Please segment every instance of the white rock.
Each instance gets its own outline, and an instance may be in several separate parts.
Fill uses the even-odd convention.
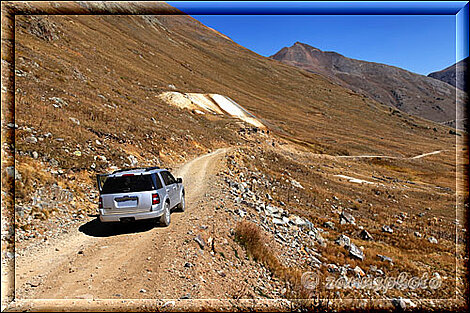
[[[26,137],[25,140],[25,142],[33,144],[37,143],[37,141],[38,141],[36,137],[32,136],[28,137]]]
[[[432,236],[430,237],[428,237],[428,241],[433,244],[437,244],[438,242],[436,238]]]
[[[80,125],[80,121],[77,119],[73,117],[69,117],[69,118],[74,124],[79,125]]]
[[[132,155],[130,155],[127,157],[131,164],[131,166],[136,166],[138,163],[138,161],[136,157]]]
[[[291,179],[291,184],[295,187],[299,188],[304,189],[304,188],[300,183],[293,179]]]
[[[412,302],[412,301],[408,299],[404,299],[400,297],[401,298],[398,298],[392,299],[392,304],[397,308],[401,310],[404,310],[408,308],[412,308],[416,307],[416,304]]]
[[[382,231],[389,233],[393,233],[393,229],[389,226],[388,225],[384,225],[382,228]]]

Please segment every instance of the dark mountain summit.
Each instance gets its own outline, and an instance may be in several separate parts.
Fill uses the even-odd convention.
[[[466,86],[468,78],[467,70],[469,57],[468,57],[440,71],[430,73],[428,76],[439,80],[447,83],[462,90],[466,90]]]
[[[271,57],[287,64],[293,65],[314,73],[322,75],[342,86],[346,87],[363,94],[384,104],[414,115],[438,122],[446,122],[455,119],[456,112],[455,99],[455,91],[453,87],[446,83],[393,66],[348,58],[336,52],[323,51],[303,43],[297,42],[292,46],[284,48]]]

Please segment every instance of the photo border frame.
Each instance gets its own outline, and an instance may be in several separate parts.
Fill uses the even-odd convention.
[[[2,260],[4,251],[14,253],[14,177],[6,177],[6,168],[15,165],[14,144],[14,129],[6,126],[10,123],[15,123],[15,15],[149,15],[271,15],[456,15],[456,59],[459,59],[459,55],[468,54],[469,38],[469,3],[465,1],[430,1],[424,2],[388,1],[360,1],[352,2],[336,1],[332,2],[324,1],[293,2],[233,1],[214,2],[204,1],[171,1],[167,3],[177,8],[173,10],[159,7],[154,2],[142,2],[122,1],[101,3],[89,1],[90,7],[85,7],[79,3],[66,1],[32,2],[1,2],[2,20],[2,40],[1,44],[2,56],[2,128],[1,132],[2,146],[2,192],[6,191],[6,197],[2,196],[2,226],[13,227],[13,248],[4,241],[2,232]],[[274,310],[278,311],[291,310],[296,307],[287,299],[260,300],[206,299],[172,300],[180,303],[167,308],[168,300],[152,299],[144,300],[130,299],[126,300],[120,299],[104,300],[72,299],[68,300],[56,299],[15,299],[14,281],[15,257],[8,265],[8,274],[2,267],[2,310],[90,310],[98,310],[104,305],[104,301],[115,302],[106,309],[145,310],[196,310],[202,307],[217,311],[236,310],[243,301],[245,310]],[[463,221],[463,213],[465,208],[463,203],[456,203],[456,217]],[[466,174],[456,172],[456,191],[469,187],[459,185],[461,176]],[[456,144],[468,146],[468,142],[456,135]],[[380,308],[383,300],[374,300],[375,308]],[[467,117],[468,102],[463,113]],[[468,237],[466,251],[468,255]],[[13,186],[7,190],[3,187]],[[468,287],[468,272],[466,282]],[[450,299],[443,299],[446,303]]]

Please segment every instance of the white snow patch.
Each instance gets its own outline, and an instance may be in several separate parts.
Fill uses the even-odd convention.
[[[203,114],[206,112],[214,114],[227,115],[240,119],[250,124],[260,128],[267,128],[256,117],[230,98],[219,94],[184,93],[174,91],[162,92],[158,97],[167,103],[184,109],[194,110],[197,114]]]

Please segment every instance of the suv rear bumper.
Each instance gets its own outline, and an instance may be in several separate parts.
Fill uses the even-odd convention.
[[[133,213],[129,213],[129,212],[121,214],[112,214],[104,215],[102,210],[100,210],[100,214],[99,218],[101,222],[119,222],[124,218],[133,218],[136,220],[150,219],[157,218],[163,215],[164,211],[163,208],[160,208],[154,211],[145,212]]]

